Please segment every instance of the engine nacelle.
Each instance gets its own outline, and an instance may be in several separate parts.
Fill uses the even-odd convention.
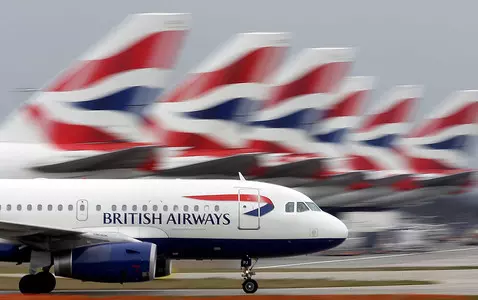
[[[144,242],[116,243],[102,244],[77,248],[54,255],[54,265],[55,275],[65,277],[87,281],[114,283],[139,282],[153,280],[156,272],[156,267],[157,253],[155,244]]]
[[[158,257],[156,263],[156,267],[155,276],[156,278],[163,277],[167,276],[171,274],[172,263],[170,259],[166,259],[161,257]]]

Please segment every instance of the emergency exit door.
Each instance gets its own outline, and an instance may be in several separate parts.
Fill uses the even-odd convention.
[[[242,230],[256,230],[260,228],[260,197],[259,190],[246,188],[242,188],[238,190],[238,203],[239,209],[238,224],[238,228]]]

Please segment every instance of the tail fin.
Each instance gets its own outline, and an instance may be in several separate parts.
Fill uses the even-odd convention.
[[[478,90],[464,90],[455,92],[442,102],[442,104],[412,130],[410,135],[403,139],[402,147],[401,148],[407,158],[412,170],[419,173],[431,173],[464,168],[468,168],[468,157],[467,153],[468,147],[473,141],[473,137],[478,135]]]
[[[315,125],[311,134],[319,142],[324,143],[343,144],[345,135],[348,131],[356,126],[358,120],[358,116],[363,106],[363,102],[366,100],[373,89],[374,81],[374,77],[360,76],[346,78],[333,98],[334,100],[325,112],[323,118]]]
[[[353,48],[309,48],[304,50],[282,67],[273,80],[268,97],[263,108],[253,119],[251,123],[252,129],[249,136],[252,148],[266,152],[301,153],[311,153],[310,142],[308,134],[311,128],[323,114],[330,101],[330,96],[340,85],[341,81],[349,70],[354,60],[355,52]]]
[[[2,129],[1,136],[3,141],[12,142],[45,142],[65,150],[80,149],[85,145],[96,143],[101,150],[101,144],[108,144],[137,139],[140,134],[141,117],[144,108],[153,102],[165,87],[171,70],[174,66],[184,39],[189,28],[190,14],[166,14],[148,13],[131,15],[99,42],[88,50],[84,55],[27,101],[25,105],[11,115]]]
[[[349,166],[354,170],[404,170],[403,161],[395,150],[395,146],[397,139],[403,135],[407,130],[411,113],[416,102],[422,96],[423,90],[422,86],[404,85],[395,87],[381,99],[377,108],[369,115],[365,117],[360,127],[350,135],[350,143],[348,148],[350,149]]]
[[[157,110],[157,117],[167,129],[163,139],[165,146],[172,147],[192,147],[196,149],[213,149],[238,148],[244,147],[242,136],[241,127],[262,98],[266,83],[271,75],[282,62],[289,45],[290,38],[288,33],[241,33],[236,35],[211,55],[190,74],[187,80],[162,99]]]

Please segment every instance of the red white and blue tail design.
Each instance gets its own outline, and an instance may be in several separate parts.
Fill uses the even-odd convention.
[[[352,170],[367,171],[375,176],[387,176],[393,173],[406,174],[408,172],[404,166],[403,159],[397,150],[396,146],[399,138],[406,133],[409,128],[410,115],[417,101],[422,97],[423,90],[422,86],[405,85],[395,87],[381,99],[377,108],[372,111],[369,115],[365,116],[361,125],[350,136],[348,147],[349,151],[348,160],[348,165]]]
[[[455,92],[439,105],[435,112],[433,112],[415,127],[407,137],[403,139],[400,149],[408,161],[409,166],[414,173],[421,174],[435,174],[452,173],[462,171],[469,169],[469,149],[471,145],[473,137],[478,136],[478,90],[464,90]]]
[[[250,147],[258,151],[266,153],[314,154],[313,143],[310,134],[311,128],[325,116],[332,100],[332,96],[340,86],[341,82],[352,66],[355,56],[355,51],[351,48],[308,48],[301,52],[281,68],[274,78],[263,108],[253,117],[250,123],[251,129],[248,135],[250,142]]]
[[[315,150],[319,155],[329,158],[323,162],[320,174],[321,178],[334,175],[342,175],[352,172],[344,162],[346,143],[347,135],[349,131],[356,127],[365,101],[369,98],[374,86],[374,78],[365,76],[346,77],[337,92],[333,95],[331,103],[326,108],[323,116],[318,123],[316,123],[310,133],[315,141]]]
[[[144,142],[144,131],[143,109],[154,101],[166,86],[169,75],[174,66],[185,37],[189,29],[190,14],[166,14],[148,13],[132,15],[84,54],[74,63],[38,92],[23,106],[11,115],[4,126],[1,135],[3,141],[12,142],[27,142],[46,143],[63,150],[93,150],[102,151],[130,147],[137,142]]]
[[[254,110],[260,105],[268,80],[281,64],[289,46],[290,34],[286,33],[266,32],[258,33],[241,33],[234,36],[189,74],[188,78],[170,93],[161,99],[155,110],[155,118],[159,119],[165,132],[162,142],[164,146],[171,147],[190,148],[189,155],[195,155],[205,151],[212,155],[214,151],[228,155],[224,150],[241,148],[245,146],[242,133],[243,127]]]

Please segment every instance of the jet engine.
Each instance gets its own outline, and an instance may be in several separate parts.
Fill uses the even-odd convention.
[[[153,280],[156,274],[157,256],[156,245],[151,243],[143,242],[131,242],[127,243],[112,243],[95,245],[76,248],[63,252],[54,254],[54,267],[55,275],[65,277],[87,281],[113,283],[138,282]]]

